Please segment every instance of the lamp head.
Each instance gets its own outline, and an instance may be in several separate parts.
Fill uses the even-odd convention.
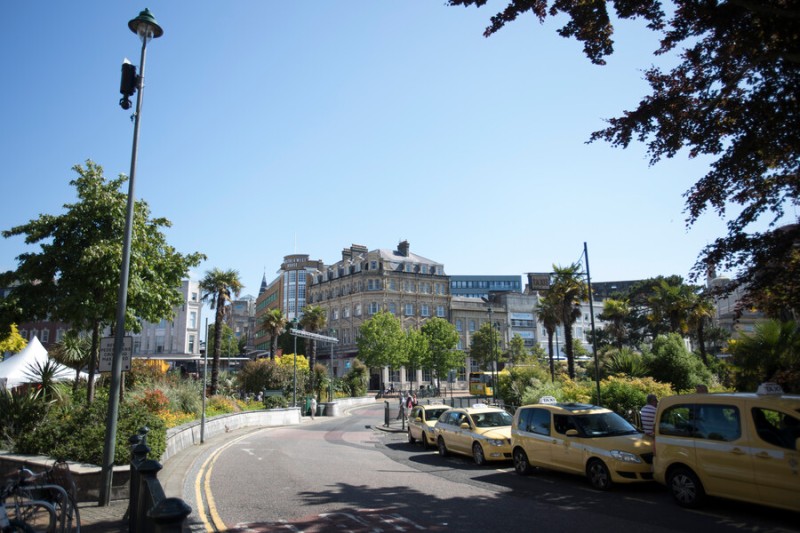
[[[157,22],[151,12],[147,8],[140,12],[139,16],[129,21],[128,26],[132,32],[137,34],[143,41],[161,37],[163,34],[163,30]]]

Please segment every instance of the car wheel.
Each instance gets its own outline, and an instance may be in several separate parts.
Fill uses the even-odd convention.
[[[408,435],[408,441],[410,444],[414,444],[416,441],[411,432],[411,429],[409,428],[407,433]]]
[[[609,490],[612,484],[610,473],[606,465],[601,460],[595,459],[590,461],[587,467],[587,476],[591,484],[595,489],[603,491]]]
[[[485,456],[484,451],[480,443],[475,442],[472,447],[472,451],[473,459],[476,465],[485,465],[487,461]]]
[[[429,449],[431,444],[429,442],[426,434],[423,431],[421,440],[423,449],[427,450],[428,449]]]
[[[520,475],[527,475],[531,473],[531,468],[526,452],[520,448],[516,448],[513,453],[513,460],[515,471]]]
[[[701,482],[694,472],[688,468],[680,467],[673,470],[668,474],[667,483],[674,498],[680,506],[690,508],[694,508],[700,505],[705,496],[705,492]]]
[[[443,438],[439,437],[437,441],[438,452],[440,456],[444,457],[448,455],[448,451]]]

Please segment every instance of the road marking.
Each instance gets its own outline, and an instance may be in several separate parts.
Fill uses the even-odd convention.
[[[198,508],[198,515],[206,530],[210,532],[223,531],[226,529],[225,525],[217,511],[210,485],[210,480],[214,465],[219,455],[229,447],[250,436],[250,434],[245,434],[235,439],[216,449],[204,462],[200,468],[198,478],[195,484],[195,497]],[[205,510],[207,506],[210,517],[206,515]],[[206,506],[202,505],[205,500]]]

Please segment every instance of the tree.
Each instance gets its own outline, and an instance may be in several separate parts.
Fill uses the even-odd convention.
[[[479,329],[472,334],[469,353],[471,359],[478,364],[481,369],[486,370],[490,369],[500,349],[499,336],[491,323],[484,322]]]
[[[516,334],[510,339],[508,349],[505,354],[508,362],[511,366],[528,362],[530,358],[530,352],[526,349],[524,340],[520,335]]]
[[[708,367],[709,363],[706,348],[706,329],[711,326],[715,313],[715,307],[713,301],[706,295],[702,293],[697,293],[688,311],[687,324],[697,343],[700,357],[704,364]]]
[[[536,312],[537,319],[543,326],[546,332],[548,340],[549,370],[550,368],[551,381],[555,381],[555,374],[553,338],[559,324],[560,319],[555,296],[553,293],[549,293],[539,300]]]
[[[76,188],[78,199],[76,203],[64,205],[65,212],[59,215],[41,215],[36,219],[1,233],[5,237],[25,235],[26,245],[39,244],[39,252],[26,252],[17,257],[19,267],[0,276],[0,286],[11,287],[10,299],[3,306],[2,320],[11,321],[46,319],[70,323],[73,329],[91,332],[92,343],[87,399],[90,404],[94,398],[94,376],[98,357],[101,331],[105,326],[122,327],[126,331],[138,332],[141,328],[140,320],[154,322],[171,318],[183,299],[179,289],[190,268],[199,264],[205,256],[198,253],[183,255],[167,244],[162,229],[172,225],[166,218],[151,218],[148,204],[142,200],[135,202],[125,324],[115,325],[121,265],[127,195],[119,191],[128,178],[122,175],[116,179],[106,181],[101,166],[87,160],[85,168],[79,165],[72,168],[79,176],[69,183]],[[8,324],[0,324],[0,330],[4,330]]]
[[[661,44],[655,55],[676,53],[679,58],[666,73],[654,65],[643,73],[652,90],[634,109],[608,121],[608,128],[592,133],[591,140],[602,140],[626,149],[633,139],[646,144],[652,164],[683,151],[690,157],[704,156],[715,159],[707,172],[686,193],[687,228],[692,226],[706,210],[725,217],[732,203],[737,213],[727,221],[728,232],[701,251],[694,268],[694,276],[704,276],[710,269],[738,270],[738,278],[724,289],[732,291],[741,286],[747,287],[747,298],[755,300],[765,296],[774,307],[800,311],[800,223],[772,229],[784,214],[784,208],[800,201],[800,142],[796,133],[800,128],[800,56],[797,52],[797,22],[800,15],[800,4],[783,0],[698,1],[678,0],[666,4],[655,0],[576,0],[511,0],[505,9],[493,17],[484,35],[488,37],[529,10],[542,22],[549,17],[567,16],[567,22],[557,33],[583,41],[585,56],[600,66],[613,51],[613,27],[609,14],[609,5],[620,19],[642,18],[650,29],[660,34]],[[771,230],[747,234],[748,226],[766,217]],[[448,0],[449,5],[483,6],[486,0]]]
[[[603,310],[597,317],[606,322],[604,329],[614,340],[614,346],[618,349],[622,348],[628,333],[627,320],[631,312],[628,300],[609,298],[603,302]]]
[[[693,389],[697,384],[709,382],[711,375],[699,358],[687,350],[682,338],[677,332],[666,335],[659,335],[653,340],[652,352],[650,356],[646,358],[650,374],[655,380],[671,384],[676,391],[687,391]]]
[[[403,331],[401,321],[390,312],[382,310],[375,314],[368,320],[361,324],[357,341],[359,358],[370,368],[382,368],[386,366],[397,369],[408,362],[408,352],[406,342],[406,335]],[[383,391],[383,382],[380,387]]]
[[[221,340],[219,344],[219,353],[220,357],[235,357],[241,353],[240,346],[240,340],[236,338],[235,334],[232,328],[225,323],[223,323],[220,332]],[[216,342],[215,328],[208,332],[207,346],[214,346]]]
[[[91,338],[87,335],[81,333],[74,330],[68,330],[62,339],[58,342],[48,351],[48,355],[54,360],[60,364],[75,370],[75,378],[73,386],[73,393],[77,393],[78,389],[80,373],[89,363],[91,358]]]
[[[12,323],[9,328],[9,332],[0,342],[0,361],[5,360],[1,358],[6,352],[17,353],[27,346],[27,340],[20,335],[16,324]]]
[[[559,321],[563,327],[568,368],[569,379],[575,379],[575,370],[573,342],[573,325],[582,313],[580,305],[588,296],[588,290],[580,270],[580,265],[576,263],[566,267],[554,265],[551,284],[549,291],[553,298],[559,317]]]
[[[429,349],[426,360],[422,365],[433,370],[437,379],[437,387],[440,387],[440,380],[448,371],[464,366],[464,354],[456,349],[459,337],[458,333],[454,326],[444,319],[437,317],[433,317],[426,321],[419,330],[427,338]]]
[[[425,368],[429,359],[427,356],[429,351],[428,340],[419,329],[413,328],[406,331],[406,336],[407,364],[410,369]]]
[[[327,320],[326,312],[322,307],[310,305],[303,308],[303,315],[300,321],[300,326],[305,330],[311,333],[317,333],[325,327]],[[310,379],[310,386],[312,390],[315,388],[315,380],[318,374],[313,370],[316,369],[317,341],[314,339],[308,339],[310,342],[310,366],[311,370]]]
[[[269,333],[271,341],[271,349],[270,358],[274,358],[277,351],[279,335],[282,333],[288,323],[288,319],[280,309],[271,309],[266,312],[262,321],[263,328]]]
[[[681,279],[677,284],[673,284],[662,278],[659,283],[653,287],[653,291],[648,300],[651,309],[650,318],[654,325],[656,334],[669,333],[687,334],[689,328],[688,323],[689,313],[695,302],[696,296],[692,287],[684,284]]]
[[[774,320],[769,320],[756,325],[755,330],[752,334],[742,334],[739,339],[730,342],[729,348],[735,368],[736,389],[746,391],[755,391],[760,383],[774,381],[782,385],[787,392],[800,392],[800,326],[795,322],[782,322]]]
[[[211,395],[216,395],[219,383],[220,350],[222,342],[222,329],[225,317],[226,309],[234,297],[238,297],[243,288],[238,271],[234,270],[225,271],[215,268],[207,272],[199,284],[202,294],[201,299],[205,302],[209,302],[211,309],[216,309],[213,333],[212,362],[212,370],[210,390]]]

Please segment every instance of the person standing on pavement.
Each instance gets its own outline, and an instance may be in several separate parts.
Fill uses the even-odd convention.
[[[653,436],[658,401],[656,394],[648,394],[646,400],[646,405],[642,408],[640,412],[642,428],[646,435]]]
[[[312,397],[310,405],[310,416],[313,421],[314,419],[317,408],[317,402],[316,397]]]
[[[405,414],[406,399],[403,391],[400,392],[399,401],[399,410],[398,415],[396,419],[399,420],[404,418]]]

